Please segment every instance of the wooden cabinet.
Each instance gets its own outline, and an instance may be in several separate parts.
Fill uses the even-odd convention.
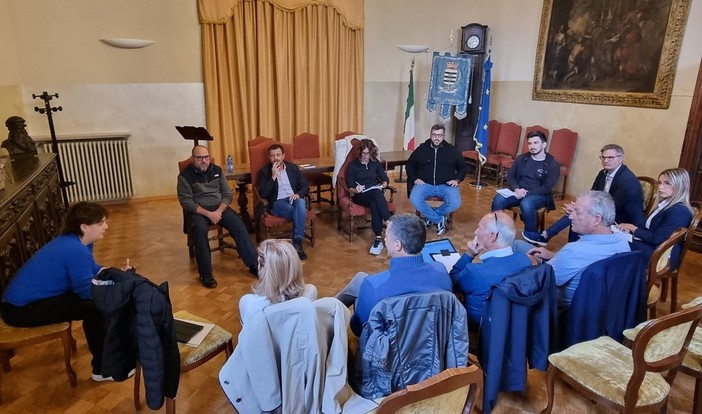
[[[5,189],[0,190],[0,294],[19,268],[41,247],[56,236],[60,231],[64,207],[59,186],[55,154],[40,154],[36,157],[6,164],[8,178]]]

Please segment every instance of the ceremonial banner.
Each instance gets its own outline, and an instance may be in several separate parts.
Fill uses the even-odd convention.
[[[491,69],[493,65],[491,61],[491,57],[488,53],[488,57],[484,64],[484,77],[482,97],[479,109],[478,127],[474,137],[475,145],[481,164],[485,164],[487,157],[488,128],[489,120],[490,99],[491,87]]]
[[[466,118],[467,113],[468,93],[470,89],[470,80],[472,61],[473,56],[466,54],[460,54],[453,56],[449,54],[444,55],[437,52],[433,52],[432,72],[427,105],[427,109],[431,112],[436,110],[437,106],[440,106],[440,117],[444,120],[449,120],[452,105],[456,107],[455,112],[455,118],[460,119]]]

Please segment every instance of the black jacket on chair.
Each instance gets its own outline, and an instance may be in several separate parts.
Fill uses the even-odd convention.
[[[164,397],[176,398],[180,373],[180,360],[167,282],[158,286],[133,271],[124,271],[114,268],[109,268],[99,273],[93,282],[92,292],[93,300],[98,308],[104,313],[108,321],[103,354],[102,376],[111,376],[117,381],[125,380],[131,370],[135,368],[137,359],[142,365],[148,407],[155,410],[163,405]]]

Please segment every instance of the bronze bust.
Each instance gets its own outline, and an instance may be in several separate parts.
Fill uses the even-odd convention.
[[[8,138],[1,144],[2,148],[6,148],[9,153],[10,158],[14,159],[20,157],[33,156],[37,154],[37,149],[35,144],[25,129],[26,123],[22,117],[16,116],[11,116],[6,120],[5,124],[9,131]]]

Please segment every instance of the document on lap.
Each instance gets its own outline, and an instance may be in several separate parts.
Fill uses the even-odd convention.
[[[360,193],[364,193],[367,192],[371,190],[378,189],[382,191],[383,189],[382,185],[379,185],[381,184],[366,188]]]
[[[496,192],[502,196],[506,198],[513,197],[511,196],[516,196],[515,192],[507,188],[503,188],[501,189],[497,189]]]

